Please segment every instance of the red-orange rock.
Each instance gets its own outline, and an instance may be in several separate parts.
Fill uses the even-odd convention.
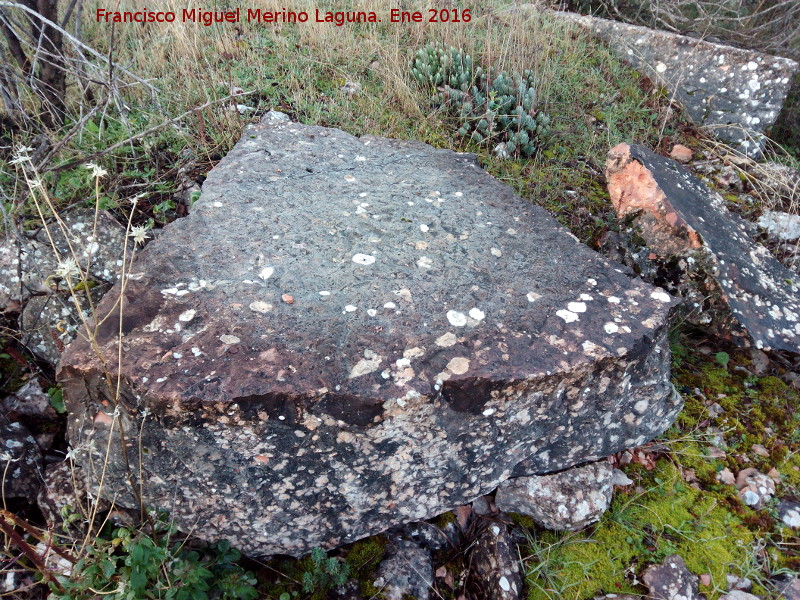
[[[675,160],[682,163],[687,163],[691,161],[693,157],[692,151],[687,147],[681,144],[676,144],[672,149],[670,153],[670,157]]]

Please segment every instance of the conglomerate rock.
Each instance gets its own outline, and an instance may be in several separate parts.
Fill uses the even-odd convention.
[[[668,294],[631,277],[580,243],[542,209],[524,201],[480,169],[474,157],[414,143],[372,137],[356,138],[337,130],[266,120],[246,131],[241,141],[209,175],[191,215],[173,223],[139,254],[123,291],[119,284],[101,301],[95,346],[80,337],[66,350],[59,371],[69,412],[69,441],[94,490],[110,434],[114,436],[103,484],[119,505],[137,506],[128,482],[138,480],[140,455],[144,502],[169,510],[177,525],[207,539],[228,538],[250,555],[302,554],[317,546],[334,547],[397,525],[436,516],[492,491],[523,459],[535,473],[559,470],[642,443],[667,429],[682,405],[669,382],[668,325],[675,302]],[[121,304],[123,363],[117,367]],[[112,394],[119,373],[121,396],[115,410]],[[119,431],[123,429],[128,452],[120,452]]]
[[[765,141],[764,132],[774,124],[782,108],[799,65],[793,60],[671,33],[596,17],[557,12],[558,16],[587,28],[610,45],[618,54],[658,83],[664,85],[680,101],[693,121],[699,125],[707,126],[720,138],[739,147],[748,155],[759,156]]]
[[[516,477],[500,484],[495,500],[499,509],[508,512],[520,513],[531,516],[537,524],[546,529],[576,531],[598,521],[610,505],[612,497],[614,469],[608,461],[584,465],[553,474],[528,477]]]
[[[741,339],[744,345],[755,345],[757,349],[800,352],[800,284],[794,274],[779,263],[765,248],[754,243],[747,235],[746,225],[740,217],[728,211],[722,198],[680,165],[641,146],[621,143],[609,152],[606,174],[611,199],[619,216],[631,218],[652,255],[647,258],[668,261],[680,258],[681,274],[689,273],[692,277],[679,277],[676,290],[711,306],[705,313],[719,313],[717,328]]]

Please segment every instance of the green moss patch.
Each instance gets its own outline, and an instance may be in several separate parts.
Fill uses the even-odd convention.
[[[690,571],[696,574],[711,574],[711,586],[701,590],[713,599],[720,595],[713,590],[724,586],[726,573],[739,573],[739,565],[744,564],[754,538],[752,533],[712,495],[692,487],[683,482],[680,471],[669,459],[661,458],[653,471],[645,473],[639,484],[646,487],[644,492],[617,492],[611,508],[589,535],[548,532],[532,534],[530,557],[526,563],[529,600],[580,599],[601,593],[643,593],[635,577],[648,564],[661,562],[667,555],[676,553],[683,557]]]

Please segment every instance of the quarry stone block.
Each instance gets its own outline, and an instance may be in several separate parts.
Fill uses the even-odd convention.
[[[676,301],[665,292],[624,274],[622,269],[581,244],[542,209],[523,200],[480,168],[475,157],[411,142],[348,135],[340,130],[267,120],[245,131],[240,143],[210,172],[191,214],[171,224],[139,253],[129,275],[100,302],[95,344],[79,336],[64,354],[58,371],[69,413],[69,441],[94,493],[110,435],[113,443],[103,485],[121,506],[137,506],[130,481],[140,483],[144,503],[168,510],[178,526],[206,539],[227,538],[250,555],[303,554],[318,546],[330,548],[406,523],[436,516],[492,491],[523,460],[536,473],[556,471],[640,444],[666,430],[682,406],[670,383],[667,332]],[[113,395],[121,376],[119,401]]]
[[[619,55],[656,82],[666,87],[686,109],[689,116],[696,124],[709,127],[719,138],[736,146],[751,157],[760,155],[765,139],[764,132],[775,123],[790,89],[793,77],[798,68],[798,63],[792,60],[676,34],[591,16],[557,12],[558,16],[587,28],[610,45]]]

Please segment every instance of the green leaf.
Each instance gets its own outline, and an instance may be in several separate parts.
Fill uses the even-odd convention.
[[[47,392],[50,398],[50,405],[55,409],[57,413],[62,414],[66,412],[65,405],[63,399],[63,390],[59,387],[50,387]]]

